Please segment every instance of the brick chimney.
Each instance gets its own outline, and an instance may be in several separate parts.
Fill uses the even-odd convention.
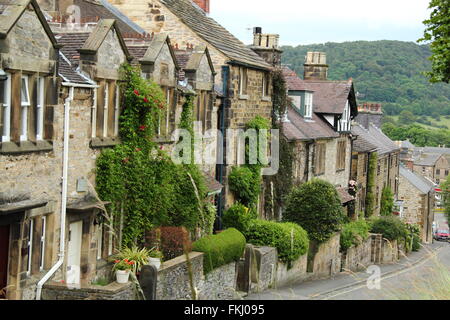
[[[191,0],[195,3],[206,13],[210,13],[210,1],[208,0]]]
[[[328,69],[328,65],[326,63],[326,53],[320,52],[308,52],[305,60],[304,69],[304,80],[327,80]]]

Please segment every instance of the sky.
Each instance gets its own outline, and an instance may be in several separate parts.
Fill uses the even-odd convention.
[[[364,40],[390,40],[415,41],[423,36],[425,27],[422,22],[430,16],[430,12],[428,8],[430,0],[318,0],[314,1],[294,0],[210,0],[210,16],[218,22],[246,44],[251,44],[253,37],[253,27],[262,27],[263,33],[271,33],[280,34],[280,45],[296,45]]]

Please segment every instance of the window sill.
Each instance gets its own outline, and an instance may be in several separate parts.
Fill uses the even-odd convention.
[[[245,95],[239,94],[238,97],[239,100],[249,100],[249,96],[247,95]]]
[[[108,137],[104,137],[106,138],[92,138],[90,145],[91,148],[101,148],[112,147],[116,145],[120,144],[120,140],[118,137],[114,138]]]
[[[26,141],[22,141],[18,143],[12,142],[5,142],[1,143],[0,154],[10,155],[19,154],[29,153],[42,152],[49,152],[53,151],[53,146],[50,141],[41,140],[36,142]]]
[[[261,99],[262,101],[271,102],[272,100],[270,96],[263,96]]]
[[[169,136],[159,136],[154,138],[153,137],[153,141],[156,143],[161,144],[171,144],[177,142],[174,140]]]

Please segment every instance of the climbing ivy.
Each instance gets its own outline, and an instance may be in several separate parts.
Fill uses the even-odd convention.
[[[388,216],[392,215],[394,204],[394,195],[390,187],[388,186],[387,186],[382,189],[382,193],[380,203],[380,215],[384,216]]]
[[[119,119],[121,143],[113,148],[104,150],[97,159],[96,186],[98,195],[102,200],[111,202],[111,209],[116,221],[122,221],[122,245],[129,246],[142,243],[145,231],[158,226],[183,226],[194,233],[209,223],[205,217],[204,209],[206,193],[206,188],[200,171],[195,165],[187,164],[176,165],[166,152],[161,149],[153,140],[159,114],[164,111],[166,104],[163,91],[156,83],[142,78],[139,69],[125,64],[121,69],[122,80],[121,89],[123,93],[122,106],[122,113]],[[184,125],[188,126],[192,122],[191,115],[185,115]],[[191,101],[186,104],[191,105]]]
[[[372,216],[374,212],[375,202],[375,181],[377,173],[376,169],[377,171],[378,156],[377,152],[375,152],[370,154],[369,160],[368,171],[367,193],[366,198],[366,217],[368,217]]]

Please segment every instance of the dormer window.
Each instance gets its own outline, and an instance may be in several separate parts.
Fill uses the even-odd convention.
[[[313,96],[314,95],[310,92],[305,92],[305,108],[304,117],[311,120],[312,116]]]

